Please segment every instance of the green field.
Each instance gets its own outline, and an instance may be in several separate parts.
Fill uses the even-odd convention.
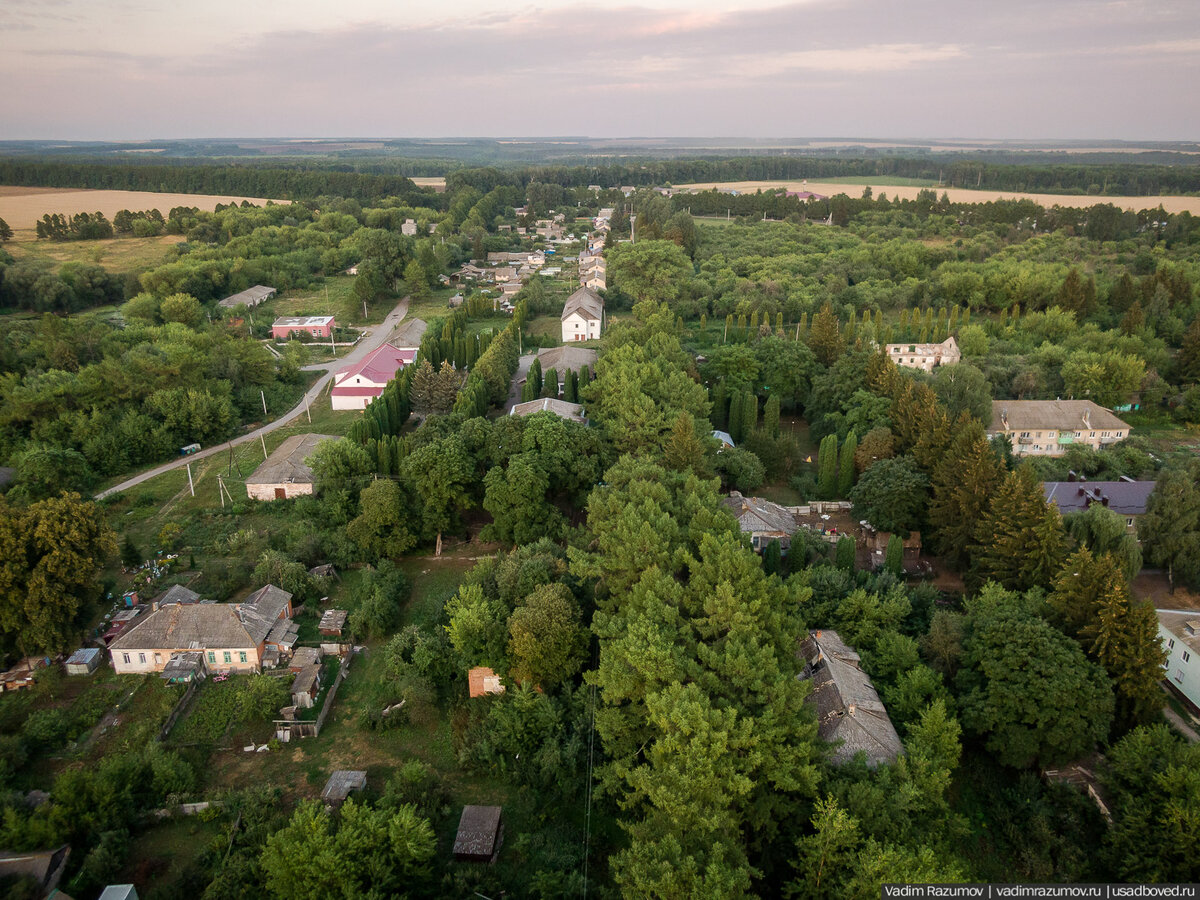
[[[172,248],[184,239],[178,235],[167,235],[146,238],[124,237],[97,240],[56,242],[36,239],[30,231],[21,231],[16,239],[5,244],[3,248],[17,260],[26,259],[46,260],[57,265],[71,262],[100,265],[114,273],[139,273],[166,261],[172,257]]]

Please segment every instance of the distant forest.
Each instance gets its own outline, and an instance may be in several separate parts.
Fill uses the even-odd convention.
[[[596,185],[607,188],[715,181],[783,180],[897,177],[926,180],[947,187],[1102,196],[1200,193],[1200,159],[1182,154],[1154,153],[1153,158],[1169,158],[1173,164],[1129,161],[1135,154],[1077,154],[993,152],[969,155],[897,156],[858,152],[856,156],[759,155],[718,158],[628,159],[614,165],[612,156],[574,157],[569,164],[531,164],[501,159],[495,165],[466,167],[461,159],[413,160],[377,154],[370,156],[241,158],[233,166],[226,160],[167,157],[139,160],[87,157],[0,157],[0,183],[10,185],[245,195],[291,200],[334,195],[368,202],[391,196],[432,206],[429,190],[417,188],[408,175],[446,173],[450,187],[470,185],[485,192],[503,184],[521,188],[535,181],[573,187]]]

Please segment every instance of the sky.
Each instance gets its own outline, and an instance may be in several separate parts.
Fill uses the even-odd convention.
[[[885,138],[1200,140],[1200,5],[1196,0],[882,0],[662,0],[514,3],[479,0],[215,0],[0,0],[0,139],[115,140],[244,137],[423,137],[490,136]]]

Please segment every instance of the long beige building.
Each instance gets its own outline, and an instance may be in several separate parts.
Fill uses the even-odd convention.
[[[1129,436],[1132,428],[1110,411],[1089,400],[1039,400],[1033,401],[1001,400],[992,402],[992,420],[988,430],[988,437],[1002,436],[1010,441],[1013,453],[1019,456],[1063,456],[1071,446],[1082,444],[1096,451]]]

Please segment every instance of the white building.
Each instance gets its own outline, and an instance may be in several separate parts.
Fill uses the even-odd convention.
[[[404,348],[385,343],[355,364],[338,371],[334,378],[334,385],[330,391],[333,410],[362,410],[373,400],[380,396],[386,386],[404,366],[414,363],[418,348]]]
[[[601,297],[588,287],[581,287],[572,294],[565,303],[561,318],[563,343],[599,339],[603,320],[604,303]]]
[[[1169,686],[1184,697],[1194,708],[1200,708],[1200,610],[1163,610],[1156,610],[1159,623],[1159,637],[1168,657],[1163,677]]]
[[[961,354],[954,337],[950,336],[945,341],[938,343],[912,344],[906,343],[888,344],[886,348],[888,356],[899,366],[919,369],[930,373],[936,366],[954,364],[961,361]]]

